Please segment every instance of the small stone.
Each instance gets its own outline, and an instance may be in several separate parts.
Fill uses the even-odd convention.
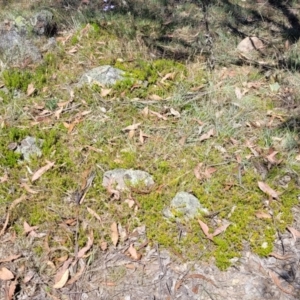
[[[42,146],[43,142],[43,140],[34,138],[34,137],[27,136],[26,138],[22,140],[20,145],[19,145],[15,151],[17,153],[19,153],[23,155],[24,160],[29,161],[30,161],[30,157],[33,155],[37,155],[35,156],[40,157],[42,156],[42,152],[40,148]]]
[[[144,185],[146,187],[150,187],[154,185],[154,181],[151,175],[145,171],[129,169],[114,169],[116,170],[111,170],[104,173],[103,177],[103,181],[102,185],[107,188],[110,184],[111,185],[116,189],[122,191],[122,190],[126,190],[128,189],[128,185],[130,186],[134,186],[140,184]]]
[[[199,214],[199,212],[201,212],[205,214],[208,214],[208,210],[205,208],[203,208],[198,199],[193,195],[189,193],[185,192],[178,192],[172,200],[170,206],[170,207],[165,208],[163,211],[163,215],[168,218],[173,218],[175,217],[174,213],[177,214],[177,213],[183,217],[189,219],[193,218]]]
[[[78,87],[80,87],[84,84],[93,85],[93,84],[97,84],[101,86],[109,86],[113,85],[118,81],[123,80],[125,72],[119,69],[113,67],[109,65],[105,65],[92,69],[84,74],[82,76],[80,80],[79,79]]]

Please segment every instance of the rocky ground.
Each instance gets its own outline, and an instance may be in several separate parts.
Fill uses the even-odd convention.
[[[174,2],[176,13],[168,6],[161,9],[154,3],[136,8],[131,2],[109,1],[38,1],[11,3],[0,1],[0,71],[0,128],[0,299],[18,299],[231,299],[300,299],[300,260],[299,151],[299,80],[298,71],[299,8],[296,3],[267,1],[237,5],[233,0],[202,7],[192,1]]]

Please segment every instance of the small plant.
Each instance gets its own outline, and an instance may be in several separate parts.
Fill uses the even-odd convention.
[[[2,77],[5,85],[8,89],[13,90],[18,89],[24,91],[22,92],[26,92],[28,85],[31,83],[32,77],[31,73],[27,71],[22,71],[15,69],[11,69],[7,70],[3,70]]]

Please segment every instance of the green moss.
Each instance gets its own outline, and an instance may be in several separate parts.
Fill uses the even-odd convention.
[[[11,90],[18,89],[24,91],[22,92],[26,92],[28,85],[31,83],[32,77],[31,73],[27,71],[22,71],[18,69],[11,69],[7,70],[3,70],[2,76],[4,83],[7,88]]]
[[[18,69],[10,69],[3,71],[2,76],[5,86],[10,90],[20,90],[24,92],[24,94],[27,90],[29,84],[33,84],[34,88],[39,89],[41,89],[47,82],[46,76],[47,74],[47,69],[45,64],[39,66],[33,71],[31,72],[27,70],[22,71]]]
[[[162,96],[164,96],[171,92],[176,86],[178,78],[180,79],[182,76],[186,75],[186,68],[184,65],[172,60],[162,59],[156,60],[152,62],[145,61],[140,59],[133,62],[126,62],[116,61],[114,66],[126,72],[126,78],[123,80],[118,82],[114,85],[114,89],[120,93],[125,93],[125,95],[133,97],[145,97],[152,93]],[[163,80],[164,76],[171,73],[175,73],[172,76],[176,78],[168,78]]]
[[[29,131],[26,129],[22,129],[15,127],[6,128],[1,129],[1,134],[2,138],[0,140],[0,152],[1,150],[0,159],[0,165],[8,167],[14,167],[17,165],[18,161],[21,157],[21,154],[17,153],[14,151],[9,149],[9,144],[14,142],[18,143],[28,135]]]
[[[11,93],[5,93],[4,91],[0,90],[0,103],[3,102],[1,103],[7,104],[11,101],[13,97],[12,97]]]
[[[70,40],[71,45],[75,46],[77,43],[78,45],[79,39],[77,35],[73,35],[71,39]]]
[[[43,255],[45,252],[45,250],[43,246],[42,245],[38,245],[34,247],[33,246],[33,250],[35,254],[39,257]]]
[[[158,171],[164,174],[168,173],[170,170],[171,169],[170,166],[169,162],[165,161],[160,161],[162,162],[158,162],[157,167],[158,165]]]

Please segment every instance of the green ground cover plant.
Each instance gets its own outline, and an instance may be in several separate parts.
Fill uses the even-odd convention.
[[[58,51],[46,54],[41,65],[22,70],[11,68],[1,72],[1,80],[8,92],[1,91],[0,171],[9,178],[1,184],[0,211],[3,215],[11,202],[25,193],[29,201],[18,206],[10,216],[10,226],[21,237],[24,221],[47,232],[49,247],[64,247],[60,255],[86,244],[89,229],[93,229],[96,243],[104,241],[112,245],[110,227],[112,220],[123,226],[129,233],[144,224],[150,245],[158,244],[184,259],[213,259],[222,271],[229,267],[234,259],[240,256],[246,242],[257,255],[268,256],[272,251],[276,234],[283,232],[293,222],[292,209],[298,202],[299,179],[297,174],[300,167],[297,157],[299,144],[297,128],[279,127],[291,117],[280,100],[282,90],[287,86],[297,91],[298,85],[286,79],[290,76],[299,79],[299,75],[293,72],[298,69],[297,42],[288,54],[287,64],[289,69],[280,69],[283,78],[267,76],[263,67],[257,64],[231,64],[238,60],[234,45],[238,39],[214,24],[225,22],[224,8],[221,4],[208,6],[208,15],[211,26],[215,26],[215,53],[217,66],[212,70],[207,67],[206,60],[210,55],[202,35],[197,39],[193,31],[203,17],[203,11],[197,3],[184,3],[175,13],[177,21],[164,22],[164,13],[171,9],[167,3],[154,20],[153,15],[158,9],[152,0],[143,12],[134,8],[129,16],[120,9],[116,13],[85,15],[84,21],[71,30],[71,36],[58,42]],[[115,201],[102,185],[103,172],[116,168],[142,169],[153,175],[156,187],[143,193],[138,187],[124,193]],[[165,218],[162,212],[179,190],[193,193],[210,213],[191,220],[184,219],[180,214],[172,219]],[[77,87],[76,83],[85,70],[107,63],[126,72],[125,79],[110,87]],[[43,140],[42,158],[34,157],[28,162],[8,147],[10,143],[19,143],[29,135]],[[82,184],[87,170],[94,170],[96,176],[81,205],[77,205],[74,196]],[[199,225],[198,219],[206,223],[212,232],[225,220],[231,223],[226,230],[210,241]],[[54,166],[36,181],[32,181],[32,175],[48,161],[54,162]],[[237,21],[235,14],[249,13],[249,8],[241,4],[226,21],[235,25]],[[259,188],[258,181],[266,184],[278,193],[277,198]],[[138,204],[136,211],[124,202],[131,197],[135,198]],[[34,246],[36,255],[43,255],[42,242],[36,242]],[[101,216],[102,224],[88,213],[87,206]],[[79,227],[76,236],[74,227],[65,221],[75,218]],[[139,127],[128,134],[123,128],[138,123]],[[30,84],[34,85],[36,92],[28,95],[27,91]],[[279,92],[271,88],[275,81],[280,85]],[[272,54],[266,53],[267,59],[273,60],[277,50]],[[111,278],[117,277],[124,271],[120,268]],[[260,28],[255,27],[249,34],[256,34]],[[129,28],[124,25],[125,21],[135,25]],[[101,93],[107,89],[112,89],[106,96]],[[262,32],[263,37],[268,34],[266,27]],[[182,53],[182,45],[190,50]],[[13,94],[17,92],[21,95],[17,99]],[[24,189],[24,182],[31,188]],[[241,29],[249,28],[245,23]]]

